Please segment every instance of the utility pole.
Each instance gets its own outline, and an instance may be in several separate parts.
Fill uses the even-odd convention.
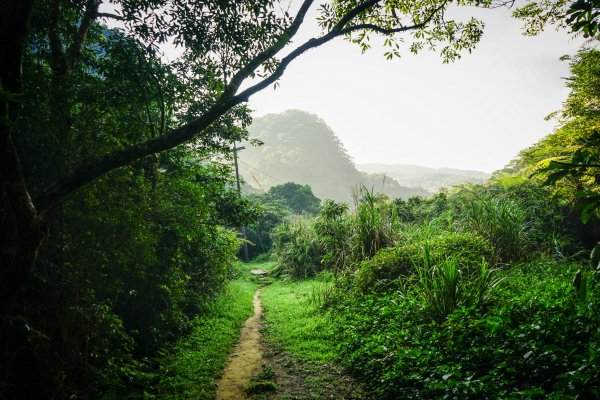
[[[237,152],[246,148],[244,147],[237,147],[234,140],[233,146],[234,162],[235,166],[236,184],[239,198],[241,199],[241,189],[239,175]],[[243,248],[244,262],[248,262],[249,258],[247,242],[246,227],[242,225],[241,229],[242,237],[244,241],[243,244]]]

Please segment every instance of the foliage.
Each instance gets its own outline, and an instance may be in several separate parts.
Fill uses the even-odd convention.
[[[456,261],[452,258],[446,258],[437,262],[433,262],[427,248],[425,248],[424,264],[417,268],[419,279],[419,292],[428,306],[428,311],[436,320],[441,321],[459,306],[460,302],[460,294],[462,276]]]
[[[274,272],[276,275],[283,276],[293,279],[304,279],[315,276],[318,272],[322,270],[320,247],[316,236],[312,222],[302,218],[294,218],[283,223],[277,226],[273,232],[274,252],[276,256],[278,264]]]
[[[424,198],[416,196],[409,197],[406,201],[400,198],[394,199],[394,205],[399,218],[404,222],[423,222],[440,216],[448,207],[448,195],[444,192],[440,192],[429,198]]]
[[[310,186],[308,185],[301,185],[293,182],[289,182],[284,184],[272,186],[269,190],[267,194],[272,201],[282,203],[296,214],[306,214],[313,215],[317,214],[321,200],[314,195]]]
[[[494,247],[496,254],[501,261],[506,262],[516,261],[527,255],[528,237],[528,229],[525,212],[519,204],[509,198],[497,196],[484,195],[475,197],[467,203],[466,225],[467,229],[471,229],[489,241]]]
[[[600,81],[597,76],[600,71],[600,52],[593,50],[579,52],[578,56],[571,65],[571,76],[568,86],[572,89],[565,104],[563,115],[568,121],[558,130],[573,130],[577,131],[576,139],[571,140],[572,146],[567,152],[563,152],[559,157],[546,158],[537,173],[547,176],[545,184],[555,184],[566,179],[575,183],[574,195],[577,208],[581,211],[581,218],[584,223],[588,222],[593,216],[597,217],[597,211],[600,207],[600,195],[597,190],[597,185],[600,180],[600,134],[598,126],[600,116],[595,105],[598,101],[600,94]]]
[[[225,364],[227,356],[237,340],[240,327],[246,319],[252,312],[252,300],[257,284],[252,284],[242,277],[228,284],[227,288],[209,307],[209,313],[194,319],[190,333],[186,336],[164,350],[159,360],[160,367],[156,374],[157,381],[153,390],[160,398],[171,399],[213,399],[216,381],[220,376]]]
[[[299,185],[291,182],[283,185],[273,186],[265,195],[251,195],[244,198],[247,201],[253,204],[260,214],[259,218],[255,218],[255,222],[246,227],[246,231],[247,239],[250,241],[249,252],[250,257],[255,257],[261,254],[271,253],[274,244],[271,235],[275,227],[293,214],[304,214],[311,215],[317,212],[320,200],[313,195],[309,185]]]
[[[291,216],[291,210],[278,202],[271,202],[267,196],[260,196],[254,195],[248,197],[259,209],[261,213],[256,222],[246,227],[247,238],[251,243],[248,247],[249,257],[254,258],[264,254],[270,254],[273,246],[272,233],[275,227],[282,223],[285,219]]]
[[[244,119],[243,113],[220,121],[214,128],[215,136],[198,142],[196,148],[171,150],[154,157],[147,157],[95,180],[46,212],[43,219],[45,238],[33,271],[19,292],[18,306],[11,312],[18,324],[2,320],[3,339],[0,365],[0,384],[8,397],[47,398],[58,397],[95,397],[112,392],[116,397],[142,395],[147,373],[153,368],[151,359],[161,347],[187,331],[194,316],[208,311],[207,305],[226,285],[239,243],[226,227],[255,218],[250,207],[226,189],[232,177],[227,163],[207,164],[201,161],[215,153],[223,143],[246,134],[233,124]],[[163,133],[187,115],[178,102],[190,94],[181,83],[176,71],[165,67],[131,38],[93,23],[81,59],[67,76],[56,76],[45,27],[49,4],[39,3],[32,17],[31,43],[24,60],[23,111],[20,116],[20,133],[15,139],[30,189],[36,195],[78,165]],[[4,192],[0,197],[2,254],[11,254],[18,240],[15,233],[24,228],[14,218],[13,209]],[[0,263],[2,276],[0,291],[4,296],[8,286],[18,284],[9,278],[9,264]],[[74,23],[75,14],[69,6],[62,17],[65,24]]]
[[[372,191],[370,192],[363,186],[360,191],[355,197],[355,207],[353,229],[351,240],[354,260],[368,259],[374,255],[382,248],[390,246],[395,242],[396,236],[396,228],[398,221],[396,211],[391,205],[391,201],[385,196],[376,196]]]
[[[322,263],[337,272],[342,270],[352,258],[352,250],[348,239],[351,234],[351,219],[348,215],[348,206],[344,203],[338,203],[330,199],[326,199],[321,206],[319,214],[315,221],[315,230],[319,238],[323,255]]]
[[[560,27],[569,27],[573,34],[583,33],[584,38],[593,38],[598,36],[598,22],[600,3],[596,0],[579,0],[575,1],[559,0],[545,0],[543,1],[528,1],[528,3],[516,9],[513,15],[525,21],[526,34],[531,35],[536,35],[543,30],[546,25],[550,24],[554,24]]]
[[[425,268],[431,270],[432,263],[445,262],[445,258],[451,258],[457,266],[466,277],[476,276],[480,271],[482,259],[493,260],[493,249],[489,242],[477,235],[461,232],[448,232],[431,236],[427,235],[418,241],[409,241],[397,246],[381,249],[373,258],[361,262],[355,274],[354,285],[358,290],[363,292],[374,289],[378,291],[388,290],[406,286],[404,281],[409,282],[414,277],[423,271],[422,265],[426,262],[429,266]],[[427,247],[427,257],[423,252]]]
[[[497,285],[493,296],[494,300],[485,311],[474,307],[458,307],[449,313],[444,323],[429,322],[423,313],[419,293],[403,292],[401,297],[394,292],[345,297],[336,314],[344,363],[352,370],[364,377],[379,398],[409,398],[463,398],[506,397],[537,398],[541,396],[570,397],[595,397],[600,389],[597,384],[600,371],[598,363],[598,320],[592,316],[594,312],[580,305],[569,282],[574,266],[559,266],[552,264],[529,264],[510,271],[501,271],[503,281]]]

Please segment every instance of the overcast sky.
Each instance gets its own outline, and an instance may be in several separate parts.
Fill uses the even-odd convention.
[[[363,55],[357,46],[338,40],[301,56],[289,66],[276,90],[269,88],[253,96],[250,101],[255,117],[297,108],[319,115],[333,130],[357,163],[373,162],[414,164],[432,167],[448,167],[492,171],[503,167],[521,150],[554,130],[555,121],[544,121],[545,116],[560,108],[568,93],[563,77],[568,76],[568,63],[558,59],[563,55],[576,53],[581,40],[572,40],[566,32],[556,32],[551,28],[536,38],[521,36],[521,23],[510,17],[510,9],[474,10],[486,23],[483,39],[472,54],[467,54],[453,64],[443,64],[437,54],[423,53],[415,56],[405,52],[403,58],[390,61],[384,59],[381,48],[375,48]],[[304,38],[318,33],[318,28],[314,24],[301,33]]]

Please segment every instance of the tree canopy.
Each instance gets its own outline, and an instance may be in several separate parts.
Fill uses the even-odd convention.
[[[232,189],[231,144],[246,138],[250,115],[245,104],[252,95],[275,84],[296,57],[339,37],[368,50],[371,36],[383,36],[388,59],[400,56],[400,42],[407,41],[410,51],[436,50],[446,63],[473,49],[482,35],[483,23],[475,19],[455,20],[446,12],[456,5],[490,7],[513,3],[499,0],[359,0],[330,1],[320,7],[321,34],[299,43],[296,36],[314,2],[304,0],[293,10],[280,1],[120,0],[5,0],[0,3],[0,257],[0,385],[10,398],[53,398],[116,397],[133,386],[144,397],[143,372],[153,354],[188,327],[191,320],[204,309],[232,273],[231,266],[239,245],[231,228],[255,221],[258,213]],[[168,42],[182,46],[183,55],[171,63],[161,58],[161,47]],[[108,21],[117,21],[120,28],[110,28]]]
[[[304,213],[316,215],[318,211],[321,200],[314,195],[310,186],[308,185],[303,185],[291,182],[274,186],[269,189],[268,194],[273,200],[281,202],[292,210],[294,213],[299,214]]]

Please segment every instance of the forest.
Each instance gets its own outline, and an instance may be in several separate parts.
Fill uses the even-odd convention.
[[[307,0],[286,8],[281,1],[117,0],[5,0],[0,3],[0,399],[536,399],[600,399],[600,51],[596,50],[600,5],[597,0],[504,1],[500,0],[339,0],[319,5]],[[429,192],[388,182],[390,191],[383,190],[378,176],[360,173],[323,121],[314,122],[315,132],[302,131],[312,117],[297,111],[288,113],[300,123],[288,128],[272,115],[253,126],[248,100],[253,95],[277,84],[288,66],[305,53],[334,40],[347,40],[364,52],[371,47],[370,37],[381,37],[386,59],[399,58],[402,43],[415,55],[429,49],[439,53],[442,62],[460,62],[461,55],[472,52],[484,34],[482,21],[453,19],[452,7],[510,8],[530,35],[558,25],[564,34],[585,38],[585,46],[563,60],[569,64],[568,95],[561,110],[555,111],[556,128],[482,183],[464,183]],[[273,182],[256,193],[242,190],[237,182],[239,143],[272,175],[284,172],[277,162],[314,167],[315,158],[303,158],[298,136],[328,143],[319,159],[340,178],[313,189],[305,182]],[[318,9],[321,34],[304,41],[296,36],[312,8]],[[275,146],[264,132],[273,125],[291,147]],[[166,44],[178,45],[183,54],[169,62],[161,55]]]

